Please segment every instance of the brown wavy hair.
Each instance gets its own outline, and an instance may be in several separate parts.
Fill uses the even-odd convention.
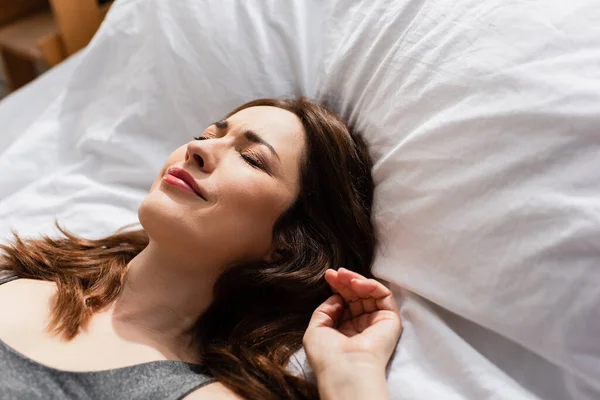
[[[274,261],[233,266],[221,275],[214,286],[213,300],[209,308],[196,322],[194,334],[204,364],[215,378],[246,399],[300,399],[319,398],[316,386],[313,382],[289,372],[286,367],[292,355],[301,348],[303,335],[313,310],[333,293],[322,277],[327,269],[342,266],[369,277],[376,243],[371,215],[374,187],[371,171],[372,164],[365,141],[329,110],[304,98],[294,99],[260,99],[245,104],[231,112],[228,117],[245,108],[256,106],[272,106],[291,111],[301,120],[305,132],[306,150],[300,169],[300,190],[297,199],[275,224],[272,236],[278,252]],[[53,300],[49,330],[71,340],[87,322],[93,313],[111,304],[120,295],[127,265],[149,242],[144,230],[121,230],[106,238],[90,240],[75,236],[58,226],[64,237],[22,240],[16,233],[11,245],[0,245],[3,252],[0,268],[12,270],[18,277],[54,281],[59,289]]]

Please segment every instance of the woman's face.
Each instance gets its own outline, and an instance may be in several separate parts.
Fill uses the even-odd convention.
[[[193,140],[173,152],[168,158],[138,211],[140,221],[152,241],[182,257],[192,260],[201,260],[227,266],[239,262],[259,260],[269,256],[272,250],[272,234],[274,223],[295,200],[299,191],[300,163],[305,150],[304,131],[300,120],[291,112],[276,107],[258,106],[242,110],[225,120],[209,126],[201,135],[202,140]]]

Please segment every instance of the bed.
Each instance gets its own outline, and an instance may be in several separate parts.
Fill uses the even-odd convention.
[[[98,238],[137,220],[136,209],[167,155],[218,117],[247,100],[260,97],[304,95],[325,102],[364,133],[375,161],[374,175],[377,185],[374,216],[381,240],[373,272],[392,287],[401,305],[405,331],[388,370],[388,380],[392,399],[600,399],[600,132],[600,10],[593,0],[552,1],[386,0],[204,1],[117,0],[89,47],[0,103],[0,238],[7,239],[13,229],[24,235],[55,234],[54,221],[79,234]]]

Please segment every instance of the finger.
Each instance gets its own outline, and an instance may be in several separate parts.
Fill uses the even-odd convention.
[[[316,309],[313,313],[310,321],[306,330],[322,327],[328,327],[333,328],[341,315],[343,310],[343,299],[337,294],[331,296]]]
[[[353,300],[348,303],[348,308],[352,317],[357,317],[365,313],[365,312],[362,299],[355,299],[357,300]]]
[[[377,309],[398,312],[398,308],[392,293],[389,289],[379,282],[373,279],[367,279],[363,280],[355,279],[351,279],[351,285],[353,290],[360,298],[374,298]]]
[[[336,286],[337,282],[337,271],[336,271],[332,269],[327,269],[324,275],[324,278],[334,293],[339,293],[339,292],[335,286]]]
[[[369,313],[376,311],[379,309],[376,303],[376,299],[371,296],[369,292],[365,293],[364,286],[360,283],[372,281],[379,283],[376,281],[367,279],[362,277],[359,279],[350,277],[356,275],[360,276],[359,274],[355,274],[351,275],[347,274],[343,274],[345,275],[344,279],[349,279],[347,285],[349,285],[355,294],[362,299],[362,305],[364,312]]]
[[[353,279],[367,280],[361,275],[343,268],[338,269],[338,279],[345,287],[350,289],[349,295],[351,296],[349,303],[349,308],[353,317],[356,317],[364,313],[369,313],[377,310],[378,309],[376,305],[375,300],[371,298],[367,298],[368,300],[363,300],[359,294],[354,291],[351,283]]]
[[[373,279],[352,279],[349,283],[352,289],[359,297],[364,298],[370,298],[381,299],[386,297],[392,295],[391,291],[387,287],[381,283]]]
[[[339,267],[338,273],[342,275],[343,277],[347,277],[346,280],[349,281],[352,279],[367,279],[367,278],[360,274],[354,271],[349,270],[345,268],[341,267],[340,269]]]
[[[325,276],[326,278],[334,290],[341,294],[345,301],[348,303],[350,312],[352,317],[356,317],[364,313],[368,313],[373,312],[379,309],[375,300],[370,295],[363,299],[360,295],[355,292],[351,283],[353,279],[367,280],[368,279],[359,274],[344,268],[341,268],[337,271],[333,271]]]
[[[333,290],[341,295],[345,302],[349,303],[358,299],[360,297],[351,289],[349,285],[344,285],[340,280],[340,275],[337,271],[331,270],[332,272],[329,272],[330,270],[328,270],[325,275],[325,279]]]
[[[344,322],[349,320],[353,317],[352,316],[349,309],[347,308],[344,309],[341,319],[341,322]]]
[[[362,298],[362,302],[365,313],[371,313],[376,311],[379,310],[378,305],[377,307],[376,300],[372,297],[368,297],[370,298]]]

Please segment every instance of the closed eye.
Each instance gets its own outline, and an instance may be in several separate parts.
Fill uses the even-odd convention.
[[[241,157],[249,164],[254,167],[258,168],[265,171],[266,172],[268,172],[267,169],[264,164],[260,158],[253,156],[241,153],[240,152]]]
[[[239,154],[244,161],[251,166],[262,170],[270,175],[273,175],[266,163],[259,157],[252,155],[244,154],[240,152]],[[205,140],[212,139],[209,137],[201,136],[193,137],[196,140]]]

